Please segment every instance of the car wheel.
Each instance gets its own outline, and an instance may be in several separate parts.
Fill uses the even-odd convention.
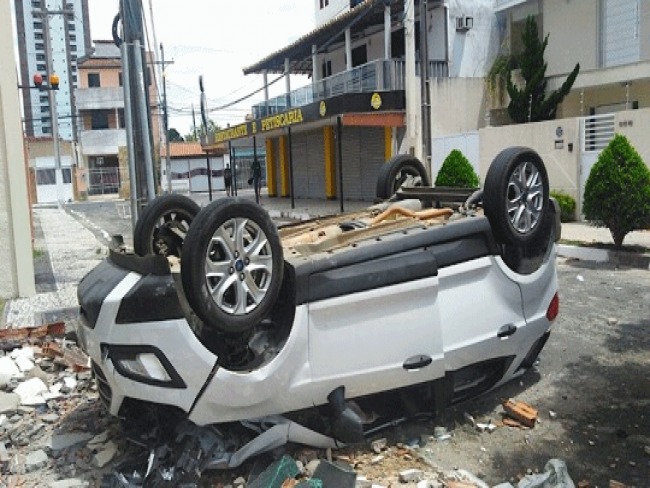
[[[540,156],[532,149],[521,147],[511,147],[498,154],[490,166],[485,180],[483,200],[485,213],[489,219],[494,235],[499,242],[518,246],[533,244],[549,232],[551,219],[547,218],[549,210],[549,183],[546,169]]]
[[[134,229],[134,252],[141,256],[152,254],[180,257],[183,244],[191,223],[200,210],[199,205],[191,199],[182,195],[171,194],[158,197],[144,207]]]
[[[192,308],[207,326],[228,333],[237,334],[249,330],[267,317],[274,306],[282,284],[284,265],[282,246],[275,226],[266,211],[252,201],[239,198],[216,201],[200,211],[187,234],[181,257],[181,276],[184,291]]]
[[[377,198],[384,200],[391,198],[401,186],[429,186],[430,182],[425,168],[421,162],[413,156],[402,154],[394,157],[382,166],[379,173],[377,183],[376,194]]]

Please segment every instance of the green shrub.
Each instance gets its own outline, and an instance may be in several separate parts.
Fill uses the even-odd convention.
[[[627,138],[621,135],[617,135],[602,152],[591,170],[585,186],[583,210],[586,219],[591,221],[594,225],[609,228],[616,248],[621,247],[626,234],[634,230],[650,228],[650,171],[637,152],[630,144]]]
[[[443,186],[469,188],[475,188],[479,186],[479,178],[470,163],[460,150],[453,149],[444,161],[435,181],[435,186]]]
[[[555,198],[559,205],[561,210],[561,222],[571,222],[575,220],[575,216],[576,202],[574,198],[562,192],[558,191],[551,191],[550,193],[551,197]]]

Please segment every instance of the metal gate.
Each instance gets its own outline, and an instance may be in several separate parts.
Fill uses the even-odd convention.
[[[597,115],[580,118],[581,151],[580,164],[580,177],[579,198],[577,203],[578,209],[578,217],[582,216],[582,204],[584,195],[585,185],[593,166],[596,162],[601,152],[609,143],[613,138],[615,134],[615,114],[611,114]]]
[[[375,127],[344,127],[342,136],[343,164],[343,197],[347,200],[373,201],[376,196],[376,186],[377,178],[381,165],[385,163],[384,129]]]
[[[88,195],[97,195],[114,194],[118,193],[120,185],[120,172],[118,167],[107,167],[103,168],[93,168],[87,170],[88,180]]]

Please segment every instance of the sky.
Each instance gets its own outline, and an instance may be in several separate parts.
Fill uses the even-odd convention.
[[[162,42],[166,61],[174,61],[166,69],[167,93],[169,112],[169,128],[176,128],[181,135],[189,134],[193,125],[191,112],[193,103],[196,115],[196,125],[200,125],[200,94],[198,78],[202,74],[209,110],[213,109],[253,92],[263,86],[263,75],[243,75],[242,69],[293,42],[314,28],[314,0],[185,0],[181,2],[169,0],[142,0],[147,23],[153,10],[154,30],[149,23],[147,31],[151,46],[154,46],[153,31],[158,45]],[[112,39],[111,28],[112,20],[119,10],[119,0],[88,0],[92,39]],[[210,112],[208,117],[219,125],[241,123],[253,104],[263,101],[263,91],[252,98],[226,109]],[[269,88],[271,98],[284,92],[286,83],[282,79]],[[307,83],[306,77],[292,77],[291,90]],[[269,82],[278,75],[268,74]]]

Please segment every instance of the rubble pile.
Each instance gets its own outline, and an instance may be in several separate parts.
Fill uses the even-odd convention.
[[[65,324],[53,324],[39,328],[7,329],[0,331],[0,487],[66,487],[99,486],[101,471],[118,452],[118,444],[111,439],[115,436],[119,437],[114,420],[108,417],[100,403],[88,365],[88,359],[74,344],[64,338]]]

